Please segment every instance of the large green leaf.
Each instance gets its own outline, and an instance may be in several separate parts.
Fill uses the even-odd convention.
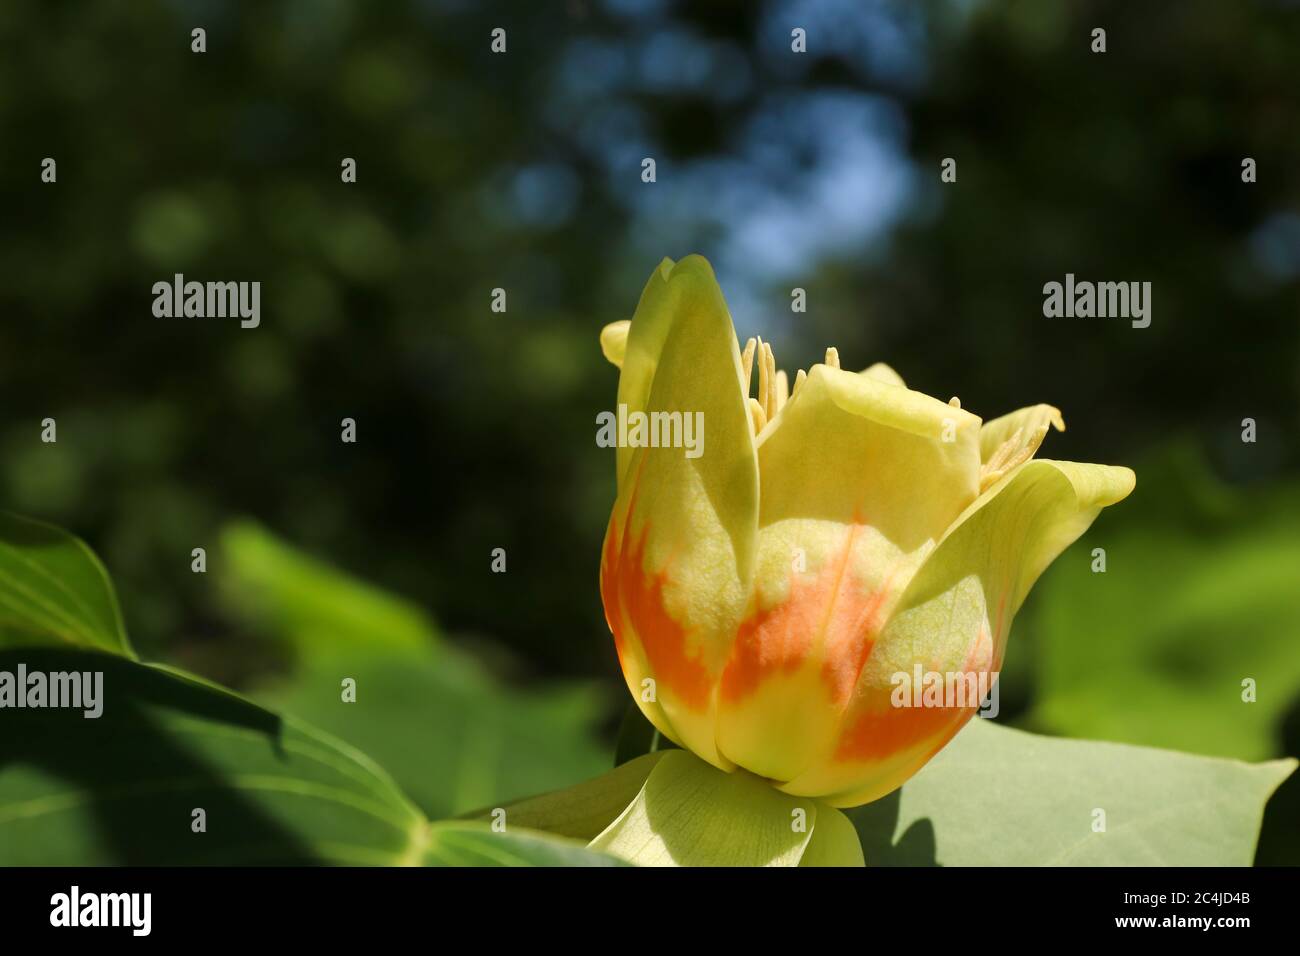
[[[0,671],[15,672],[20,661],[31,672],[103,672],[103,713],[90,720],[74,709],[17,709],[0,711],[0,863],[72,865],[263,862],[268,863],[413,863],[424,847],[424,818],[371,761],[347,746],[290,719],[281,718],[229,692],[169,670],[99,654],[48,649],[25,649],[0,652]],[[205,810],[207,833],[191,832],[194,809]]]
[[[111,582],[99,560],[81,540],[53,526],[0,511],[0,647],[54,645],[91,648],[133,657]]]
[[[1249,865],[1252,861],[1265,802],[1297,764],[1292,759],[1255,764],[1110,743],[1049,738],[995,726],[990,720],[976,719],[899,791],[869,805],[847,812],[861,834],[865,856],[871,865]],[[1104,811],[1104,832],[1094,831],[1098,810]]]
[[[254,689],[254,696],[279,710],[299,716],[360,748],[385,768],[426,813],[437,818],[567,785],[595,775],[608,766],[608,751],[596,732],[606,700],[594,687],[568,685],[529,690],[505,686],[468,655],[441,638],[428,617],[408,603],[360,583],[340,571],[298,553],[255,526],[240,523],[223,534],[225,582],[229,605],[256,630],[291,645],[297,662],[289,678]],[[356,681],[356,702],[344,702],[340,684],[346,677]]]
[[[482,823],[429,823],[380,768],[353,748],[291,718],[283,718],[214,685],[172,670],[96,653],[38,648],[0,652],[0,672],[16,673],[21,662],[28,672],[101,672],[104,708],[99,718],[87,718],[77,709],[4,709],[0,719],[0,865],[339,864],[424,865],[616,865],[619,861],[586,849],[582,844],[510,827],[500,834]],[[195,809],[205,812],[206,832],[193,832]]]
[[[560,839],[545,833],[511,828],[503,832],[495,832],[485,825],[463,822],[435,823],[430,829],[430,843],[422,861],[425,866],[549,866],[627,866],[626,862],[618,858],[590,849],[580,842]]]
[[[452,654],[437,656],[372,651],[360,644],[356,649],[302,660],[292,678],[277,685],[266,685],[255,696],[275,708],[296,715],[359,747],[392,773],[402,787],[429,815],[440,818],[494,802],[499,804],[532,792],[563,786],[592,775],[608,766],[608,750],[598,741],[594,728],[601,709],[599,696],[579,688],[514,692],[491,681],[481,670]],[[356,702],[343,702],[340,690],[343,678],[356,680]]]

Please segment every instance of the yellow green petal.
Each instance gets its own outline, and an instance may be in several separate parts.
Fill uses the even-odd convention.
[[[889,384],[906,387],[903,379],[892,367],[882,362],[878,362],[861,371],[861,375]]]
[[[799,867],[863,867],[865,863],[861,839],[852,821],[842,811],[823,803],[819,803],[812,836],[799,862]]]
[[[603,355],[611,364],[621,368],[626,350],[626,346],[631,320],[620,320],[608,324],[600,332],[600,343]]]
[[[831,752],[812,770],[782,788],[791,793],[820,795],[834,806],[853,806],[878,798],[896,788],[938,751],[972,715],[979,702],[963,707],[896,707],[891,700],[897,673],[913,674],[919,662],[925,671],[983,675],[986,683],[999,670],[1012,620],[1033,584],[1050,563],[1088,528],[1102,508],[1122,500],[1134,488],[1135,476],[1128,468],[1037,459],[1022,465],[966,509],[913,577],[867,661]]]
[[[714,742],[714,688],[748,600],[753,569],[758,507],[758,471],[747,401],[742,391],[739,349],[727,308],[707,261],[694,255],[674,265],[666,260],[649,283],[630,327],[618,394],[628,413],[677,414],[682,423],[694,422],[696,447],[619,448],[628,458],[605,543],[601,577],[605,608],[628,686],[647,718],[671,739],[726,769],[732,765],[716,753]]]
[[[797,394],[792,396],[758,444],[763,485],[762,526],[792,517],[836,520],[847,525],[863,517],[904,550],[911,550],[928,540],[937,538],[977,495],[980,418],[921,393],[823,365],[815,365]]]
[[[725,757],[757,774],[784,782],[798,776],[818,754],[811,742],[832,739],[871,644],[922,557],[978,493],[978,417],[927,396],[865,376],[817,364],[758,441],[762,492],[754,602],[739,629],[719,690],[717,744]]]
[[[672,285],[669,280],[677,266],[672,259],[665,258],[654,271],[643,290],[624,342],[624,352],[619,380],[617,400],[630,411],[645,411],[660,357],[679,311],[678,302],[683,284]],[[620,492],[634,451],[630,448],[619,447],[616,456]],[[688,266],[683,275],[692,271]]]
[[[781,794],[761,779],[745,772],[725,773],[684,751],[670,751],[654,766],[636,800],[588,846],[643,866],[797,866],[815,829],[818,812],[817,803]]]
[[[639,756],[598,777],[567,788],[513,802],[503,807],[508,826],[532,829],[567,837],[589,841],[601,833],[621,814],[640,792],[653,767],[669,751],[658,751]],[[499,808],[492,807],[465,814],[460,818],[492,822]]]

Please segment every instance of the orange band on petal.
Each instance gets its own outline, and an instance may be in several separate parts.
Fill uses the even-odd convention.
[[[975,708],[913,707],[888,707],[866,711],[856,716],[842,734],[835,756],[837,762],[866,762],[891,758],[932,738],[939,737],[944,743],[975,712]],[[940,742],[934,749],[942,747]]]
[[[712,683],[708,669],[700,659],[687,656],[687,630],[669,615],[664,602],[664,589],[668,579],[667,571],[646,572],[644,561],[649,525],[644,526],[629,550],[628,536],[612,520],[602,561],[602,593],[606,615],[622,663],[625,643],[629,638],[638,642],[643,651],[653,679],[669,691],[688,709],[699,712],[707,710]]]
[[[889,579],[873,591],[861,583],[848,567],[854,554],[854,542],[864,523],[851,525],[841,553],[835,560],[829,561],[811,581],[792,574],[787,598],[769,608],[755,612],[742,623],[721,681],[722,699],[734,702],[751,695],[767,676],[779,672],[793,674],[814,650],[814,638],[822,636],[821,670],[831,701],[838,706],[846,703],[869,656],[883,619],[882,610],[889,592]]]
[[[765,610],[757,611],[742,622],[729,660],[723,672],[720,689],[723,700],[735,702],[752,694],[768,676],[777,672],[794,673],[806,658],[826,607],[825,584],[820,578],[811,584],[802,584],[792,580],[790,598]]]

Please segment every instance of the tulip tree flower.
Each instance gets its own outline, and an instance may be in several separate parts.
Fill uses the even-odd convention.
[[[660,263],[645,288],[633,319],[608,325],[600,335],[603,354],[620,369],[617,401],[628,413],[703,414],[703,453],[693,459],[669,442],[626,442],[616,450],[617,494],[602,551],[600,592],[622,670],[639,709],[663,735],[714,767],[822,808],[823,816],[886,796],[914,774],[960,730],[979,706],[895,706],[896,675],[917,671],[997,676],[1014,616],[1040,573],[1110,505],[1129,495],[1136,478],[1128,468],[1033,458],[1049,429],[1065,429],[1059,410],[1040,404],[985,422],[952,399],[947,403],[909,389],[892,369],[879,363],[858,374],[841,368],[837,351],[790,381],[766,343],[751,339],[742,350],[709,263],[699,256]]]

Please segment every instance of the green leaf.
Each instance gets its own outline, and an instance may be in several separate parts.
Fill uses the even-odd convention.
[[[483,825],[459,822],[435,823],[430,829],[430,844],[422,860],[425,866],[469,866],[480,867],[503,866],[556,866],[573,867],[627,866],[626,862],[615,857],[589,849],[581,842],[558,839],[545,833],[520,831],[511,823],[507,832],[498,833]]]
[[[265,685],[254,695],[274,708],[298,716],[356,746],[388,769],[403,789],[432,817],[450,816],[494,801],[498,804],[532,793],[567,785],[600,772],[608,766],[608,748],[599,741],[594,730],[602,708],[599,696],[579,688],[516,692],[492,682],[480,669],[456,657],[374,652],[361,645],[350,653],[336,652],[302,661],[293,677],[278,685]],[[343,677],[356,680],[356,702],[343,702],[340,691]]]
[[[640,756],[602,775],[568,788],[514,802],[503,808],[511,826],[520,826],[585,841],[591,841],[615,821],[637,797],[651,771],[664,753],[660,752]],[[493,811],[484,808],[469,815],[476,819],[489,819]]]
[[[231,572],[220,579],[227,600],[269,632],[306,656],[333,650],[353,650],[360,642],[373,649],[429,650],[443,644],[427,614],[413,604],[350,577],[327,564],[291,548],[255,524],[241,520],[226,527],[220,535],[226,566]]]
[[[525,795],[558,788],[598,774],[608,766],[608,750],[596,730],[606,711],[606,697],[594,686],[565,685],[526,690],[504,686],[469,655],[444,640],[424,612],[299,553],[253,525],[241,524],[224,533],[226,590],[232,610],[263,634],[292,646],[296,665],[289,678],[253,689],[254,697],[275,709],[294,714],[360,748],[391,773],[406,793],[431,817],[449,816],[491,803],[499,805]],[[344,702],[340,690],[344,677],[356,681],[356,702]]]
[[[89,719],[76,709],[7,709],[0,713],[0,863],[8,865],[136,865],[212,863],[310,863],[393,864],[418,862],[424,847],[425,819],[380,769],[354,749],[289,718],[281,718],[229,692],[171,671],[100,654],[52,649],[0,651],[0,671],[15,672],[21,661],[29,672],[102,672],[102,716]],[[195,808],[205,810],[207,831],[195,834],[191,827]]]
[[[640,865],[727,866],[798,866],[820,821],[842,815],[834,808],[781,793],[759,778],[742,771],[726,774],[687,751],[677,750],[661,754],[633,802],[589,845]],[[851,827],[842,827],[827,823],[825,838],[837,846],[818,848],[811,865],[846,864],[851,857],[851,848],[859,845]],[[861,864],[860,847],[855,861]]]
[[[1300,657],[1294,645],[1300,620],[1296,570],[1300,565],[1300,488],[1281,486],[1253,488],[1247,496],[1217,482],[1192,447],[1173,447],[1139,470],[1143,476],[1128,508],[1119,509],[1062,558],[1040,584],[1032,608],[1017,629],[1034,640],[1038,694],[1029,725],[1062,735],[1104,739],[1255,760],[1279,754],[1281,719],[1300,694]],[[1106,549],[1106,573],[1093,573],[1092,548]],[[1243,701],[1243,680],[1255,681],[1255,702]]]
[[[583,843],[529,831],[513,818],[501,834],[482,824],[455,821],[430,824],[381,769],[353,748],[293,719],[279,717],[226,690],[168,668],[146,665],[95,653],[42,648],[0,651],[0,672],[16,673],[20,661],[29,672],[101,672],[103,711],[99,718],[85,718],[81,709],[4,709],[0,748],[0,865],[55,865],[308,864],[478,866],[621,865],[620,860],[586,849]],[[206,832],[193,832],[194,810],[204,810]]]
[[[0,648],[23,646],[52,645],[90,648],[133,657],[111,582],[99,560],[83,541],[53,526],[0,511]]]
[[[865,855],[872,865],[1123,865],[1245,866],[1252,862],[1264,806],[1270,795],[1296,767],[1294,759],[1255,764],[1118,744],[1040,737],[976,719],[900,790],[879,801],[847,812],[861,834]],[[1093,832],[1097,809],[1105,812],[1105,832]]]

